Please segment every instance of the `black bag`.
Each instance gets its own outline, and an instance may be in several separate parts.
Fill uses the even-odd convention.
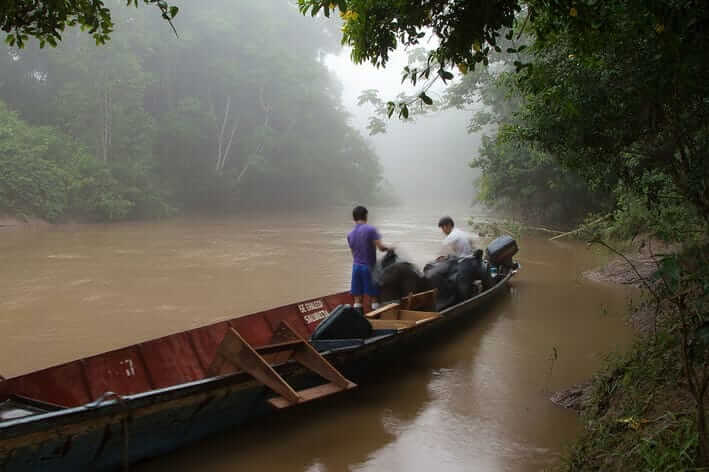
[[[476,267],[474,264],[475,260],[472,258],[463,258],[458,263],[456,278],[456,288],[459,302],[460,301],[473,297],[475,290],[474,282],[476,273]]]
[[[425,281],[415,265],[400,258],[395,252],[390,250],[386,254],[376,265],[373,272],[373,280],[379,288],[380,292],[380,300],[385,301],[397,301],[411,293],[415,293],[427,290],[427,286]]]
[[[359,310],[355,309],[349,305],[338,305],[330,314],[328,317],[319,324],[311,336],[311,340],[343,339],[360,338],[360,339],[369,337],[372,332],[372,326]]]
[[[459,298],[457,285],[458,263],[457,259],[453,257],[449,257],[427,264],[424,268],[424,276],[427,280],[429,287],[437,289],[436,306],[436,310],[439,311],[456,303]]]

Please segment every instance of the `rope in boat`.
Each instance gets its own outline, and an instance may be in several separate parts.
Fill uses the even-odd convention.
[[[122,470],[125,472],[129,472],[128,451],[129,439],[128,422],[128,418],[124,416],[121,420],[122,454]],[[124,409],[127,409],[127,403],[125,398],[119,394],[109,391],[107,391],[94,401],[85,405],[86,408],[96,408],[108,401],[113,400]]]
[[[114,392],[108,391],[105,392],[93,402],[89,403],[84,406],[87,408],[94,408],[98,407],[106,401],[115,400],[122,406],[125,406],[125,398],[119,394]]]

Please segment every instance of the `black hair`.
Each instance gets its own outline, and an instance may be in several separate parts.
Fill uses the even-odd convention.
[[[367,220],[368,211],[366,207],[362,206],[357,206],[353,209],[352,213],[354,221]]]
[[[445,217],[440,218],[438,223],[438,227],[440,228],[446,225],[451,225],[449,226],[454,227],[454,222],[452,218],[448,216],[443,216]]]

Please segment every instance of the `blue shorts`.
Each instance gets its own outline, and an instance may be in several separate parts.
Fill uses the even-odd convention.
[[[378,288],[372,279],[371,269],[367,265],[357,264],[353,264],[352,268],[351,289],[351,294],[354,296],[360,296],[364,294],[371,296],[378,296],[379,292]]]

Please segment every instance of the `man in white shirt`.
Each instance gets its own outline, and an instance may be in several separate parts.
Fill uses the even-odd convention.
[[[442,243],[442,257],[453,255],[459,258],[473,256],[473,248],[471,239],[469,235],[463,231],[455,227],[453,219],[448,216],[444,216],[438,221],[438,226],[446,236]]]
[[[474,296],[474,291],[473,284],[475,280],[481,280],[483,290],[486,290],[492,286],[492,281],[481,259],[482,251],[473,251],[472,237],[469,234],[455,227],[453,219],[448,216],[444,216],[439,220],[438,225],[446,236],[442,243],[442,255],[437,259],[440,260],[452,256],[456,258],[458,263],[456,280],[457,290],[460,299],[464,300]]]

